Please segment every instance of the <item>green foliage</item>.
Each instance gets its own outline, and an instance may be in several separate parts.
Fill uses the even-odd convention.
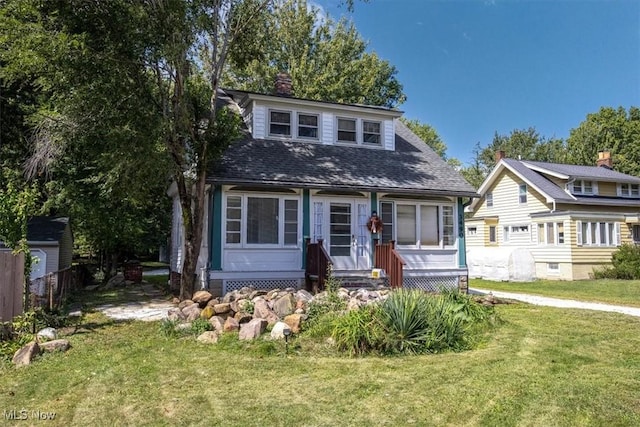
[[[336,319],[333,326],[332,335],[338,349],[346,352],[353,356],[363,355],[371,352],[377,349],[382,338],[383,331],[379,322],[379,307],[372,304],[355,310],[351,310]]]
[[[443,142],[435,129],[431,126],[416,119],[410,120],[401,117],[402,122],[409,127],[409,129],[419,137],[441,157],[445,160],[447,160],[446,150],[447,152],[447,145]]]
[[[405,98],[401,85],[396,77],[397,69],[387,61],[382,59],[374,52],[367,52],[367,43],[362,38],[353,24],[345,19],[335,22],[329,16],[321,16],[319,9],[303,0],[289,0],[282,2],[275,2],[258,17],[250,32],[245,33],[230,53],[230,59],[223,83],[225,87],[248,90],[264,93],[272,93],[276,74],[281,71],[288,71],[291,75],[294,95],[300,98],[393,107],[403,102]]]
[[[200,317],[191,322],[191,333],[196,336],[198,336],[207,331],[209,331],[213,330],[213,326],[205,319]]]
[[[427,311],[430,297],[424,292],[417,290],[399,290],[391,294],[384,302],[380,313],[385,330],[385,351],[391,353],[420,353],[424,351],[430,328],[428,321]]]
[[[38,331],[46,327],[60,328],[69,325],[69,317],[62,315],[57,311],[51,312],[41,308],[37,308],[25,312],[21,315],[17,316],[10,322],[6,322],[0,325],[0,330],[4,331],[0,339],[0,359],[10,360],[15,352],[21,347],[34,340]]]
[[[640,246],[629,244],[623,244],[618,250],[613,253],[612,258],[612,266],[597,270],[594,271],[594,277],[597,279],[611,279],[634,280],[640,280]]]
[[[315,329],[315,333],[326,330],[332,322],[336,314],[343,312],[346,308],[346,301],[339,295],[338,291],[342,284],[340,280],[334,276],[331,263],[327,268],[327,275],[325,281],[325,294],[321,297],[317,296],[311,301],[307,310],[307,319],[303,324],[303,329]]]
[[[160,334],[166,338],[176,338],[180,335],[176,327],[179,321],[167,319],[165,317],[160,323]]]

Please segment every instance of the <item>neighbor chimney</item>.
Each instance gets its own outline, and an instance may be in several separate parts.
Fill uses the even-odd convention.
[[[506,157],[506,155],[505,151],[501,150],[499,150],[495,152],[495,162],[497,163],[502,159]]]
[[[279,96],[291,97],[293,95],[292,86],[292,82],[291,77],[288,73],[284,72],[279,72],[276,77],[275,84],[275,94]]]
[[[598,154],[598,158],[596,164],[599,167],[605,167],[609,169],[612,169],[613,164],[611,154],[611,152],[607,150],[605,151],[599,151]]]

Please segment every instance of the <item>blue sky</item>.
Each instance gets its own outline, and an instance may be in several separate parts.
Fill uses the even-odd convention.
[[[564,138],[591,113],[597,112],[601,106],[640,106],[640,0],[546,0],[530,1],[508,0],[469,0],[447,1],[421,0],[372,0],[368,3],[356,0],[354,14],[349,14],[338,0],[315,0],[335,19],[345,13],[352,19],[363,38],[369,42],[369,49],[396,66],[408,100],[400,108],[407,118],[420,120],[434,127],[448,146],[448,155],[466,163],[471,160],[471,150],[477,141],[484,147],[491,142],[495,133],[508,134],[511,130],[535,127],[542,136]]]

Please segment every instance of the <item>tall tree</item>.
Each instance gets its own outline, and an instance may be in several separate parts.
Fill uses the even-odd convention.
[[[416,119],[409,120],[404,118],[400,118],[409,128],[413,132],[419,137],[441,157],[445,160],[447,160],[446,149],[447,151],[447,145],[442,140],[436,130],[431,126],[429,124],[423,123]]]
[[[581,165],[594,165],[599,151],[610,150],[614,159],[614,168],[618,171],[640,177],[640,108],[632,106],[627,110],[621,106],[616,109],[609,107],[603,107],[596,113],[588,114],[585,120],[577,127],[571,130],[570,135],[567,141],[568,157],[570,162]]]
[[[291,76],[295,96],[310,99],[393,107],[403,102],[405,98],[401,85],[396,77],[397,69],[387,61],[382,59],[374,52],[367,52],[367,43],[362,38],[353,24],[344,18],[336,22],[327,16],[323,16],[318,8],[304,0],[288,0],[277,2],[272,10],[260,15],[251,31],[243,36],[242,55],[232,49],[227,73],[224,77],[223,86],[265,93],[272,93],[276,74],[286,70]]]

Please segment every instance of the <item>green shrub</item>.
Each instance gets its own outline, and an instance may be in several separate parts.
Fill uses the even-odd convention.
[[[169,338],[176,338],[179,334],[176,328],[178,321],[175,320],[163,319],[160,324],[160,332],[164,337]]]
[[[192,334],[198,336],[207,331],[212,331],[213,327],[206,319],[202,318],[198,318],[191,322],[191,329],[190,329]]]
[[[317,324],[322,323],[321,329],[326,328],[332,321],[336,314],[343,312],[346,308],[347,302],[340,297],[338,290],[342,284],[340,280],[334,277],[330,264],[327,269],[327,277],[325,281],[325,293],[323,298],[314,298],[309,304],[307,311],[307,318],[303,325],[304,330],[316,328]],[[325,315],[330,314],[329,317]]]
[[[332,336],[338,349],[347,352],[351,355],[360,355],[368,353],[379,348],[382,335],[382,330],[379,320],[379,306],[371,304],[349,312],[339,317],[335,321]]]
[[[598,269],[594,269],[593,276],[597,279],[611,279],[634,280],[640,280],[640,246],[629,244],[623,244],[619,249],[612,254],[612,266]]]
[[[385,328],[384,351],[388,353],[420,353],[424,351],[424,344],[428,338],[429,328],[427,314],[427,306],[430,297],[424,292],[417,290],[406,290],[402,289],[394,292],[383,303],[380,311],[381,321]]]
[[[462,309],[463,305],[452,299],[447,295],[439,295],[428,298],[427,311],[427,317],[426,321],[428,325],[427,337],[424,343],[424,351],[432,353],[436,353],[450,350],[457,351],[467,349],[469,345],[466,339],[466,334],[469,325],[474,319],[467,316]]]

